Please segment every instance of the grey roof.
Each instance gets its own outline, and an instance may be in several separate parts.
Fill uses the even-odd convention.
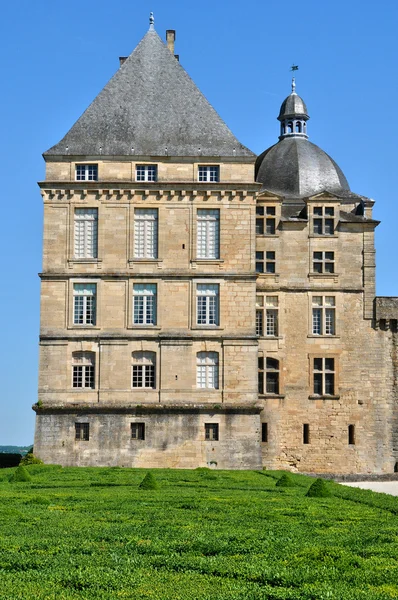
[[[43,155],[95,155],[114,156],[118,155],[169,156],[233,156],[254,158],[254,154],[239,142],[194,83],[154,30],[150,30],[116,73],[61,141]]]
[[[280,120],[290,117],[296,116],[305,117],[309,118],[306,105],[302,98],[293,91],[283,102],[281,106],[280,111],[278,118]]]
[[[303,198],[325,191],[341,195],[350,190],[349,185],[343,173],[333,159],[317,146],[304,138],[296,137],[288,137],[281,140],[258,157],[256,163],[256,181],[262,183],[262,189],[287,197]]]

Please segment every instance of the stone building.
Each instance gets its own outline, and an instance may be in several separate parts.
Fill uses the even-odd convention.
[[[36,405],[35,453],[45,461],[68,465],[118,465],[140,467],[255,469],[265,467],[324,473],[392,472],[396,464],[396,302],[390,298],[375,298],[375,267],[373,201],[350,191],[347,180],[334,160],[307,139],[308,108],[293,87],[280,109],[280,141],[257,157],[238,141],[185,72],[174,53],[175,31],[168,31],[165,45],[152,25],[130,57],[120,59],[120,68],[63,139],[44,154],[47,177],[39,184],[44,203],[43,271],[41,275],[41,313],[39,399]]]

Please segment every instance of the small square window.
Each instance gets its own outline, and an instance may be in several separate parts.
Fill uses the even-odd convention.
[[[205,423],[205,440],[208,441],[218,441],[219,439],[219,425],[214,423]]]
[[[131,439],[138,440],[145,440],[145,423],[131,423]]]
[[[89,441],[89,423],[75,423],[75,439],[81,441]]]
[[[198,182],[220,182],[219,171],[219,165],[205,165],[207,166],[200,165],[198,168]]]
[[[147,182],[157,182],[157,165],[136,165],[136,181]]]
[[[76,164],[76,181],[98,181],[98,164]]]

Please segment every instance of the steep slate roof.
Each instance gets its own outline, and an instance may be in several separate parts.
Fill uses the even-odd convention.
[[[43,155],[94,155],[113,156],[122,155],[165,156],[195,156],[254,157],[253,153],[239,142],[200,91],[154,30],[149,30],[136,48],[62,140]]]

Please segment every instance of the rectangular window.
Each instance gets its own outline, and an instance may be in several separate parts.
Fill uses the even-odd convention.
[[[145,423],[131,423],[131,439],[138,440],[145,440]]]
[[[351,445],[355,445],[355,425],[352,424],[348,426],[348,444]]]
[[[264,273],[264,252],[260,251],[256,251],[256,273]]]
[[[316,235],[334,235],[334,207],[314,207],[313,212],[313,233]]]
[[[256,235],[263,235],[264,233],[268,235],[275,235],[276,229],[276,211],[275,207],[271,206],[256,206]]]
[[[264,296],[256,296],[256,335],[259,336],[263,336],[264,334]]]
[[[279,362],[277,359],[269,358],[264,359],[261,355],[258,358],[258,394],[279,394]]]
[[[313,273],[334,273],[334,252],[326,251],[327,252],[314,251],[313,254]]]
[[[335,335],[335,296],[312,296],[312,335]]]
[[[197,355],[197,388],[218,389],[219,385],[218,378],[218,374],[219,370],[218,365],[218,352],[199,352]]]
[[[86,388],[95,389],[95,354],[91,352],[74,352],[72,356],[72,388]]]
[[[133,321],[134,325],[156,325],[157,307],[157,284],[147,284],[133,284]]]
[[[135,209],[134,214],[134,258],[141,258],[156,259],[158,256],[158,209]]]
[[[220,178],[219,177],[219,165],[212,165],[206,166],[200,165],[198,168],[198,182],[219,182]]]
[[[210,325],[219,326],[219,284],[197,284],[197,325]]]
[[[76,181],[98,181],[98,164],[76,164]]]
[[[267,251],[266,254],[266,273],[274,273],[276,272],[275,253],[274,251]]]
[[[256,209],[256,235],[263,235],[264,233],[264,207],[262,206],[257,206]]]
[[[75,423],[75,439],[81,441],[89,441],[89,423]]]
[[[75,210],[74,219],[74,258],[97,258],[98,219],[98,208],[80,208]]]
[[[198,209],[197,214],[197,259],[219,259],[219,233],[220,211],[217,209]]]
[[[279,333],[278,326],[278,296],[256,296],[256,336],[277,337]]]
[[[314,368],[313,369],[313,376],[314,394],[322,396],[325,395],[334,395],[335,391],[335,369],[334,358],[314,358],[313,361]]]
[[[264,443],[267,443],[268,441],[268,424],[266,423],[262,423],[262,440],[260,440]]]
[[[219,425],[217,424],[209,423],[205,423],[205,440],[210,441],[218,441],[219,439]]]
[[[310,442],[310,429],[309,424],[303,424],[303,444],[309,444]]]
[[[83,283],[81,284],[75,283],[73,286],[74,306],[73,321],[73,325],[89,325],[91,326],[96,324],[96,284]]]
[[[157,165],[136,165],[136,181],[138,182],[142,181],[143,182],[153,182],[157,181]]]
[[[266,234],[269,235],[274,235],[276,231],[276,220],[275,216],[276,212],[275,207],[266,207]]]

